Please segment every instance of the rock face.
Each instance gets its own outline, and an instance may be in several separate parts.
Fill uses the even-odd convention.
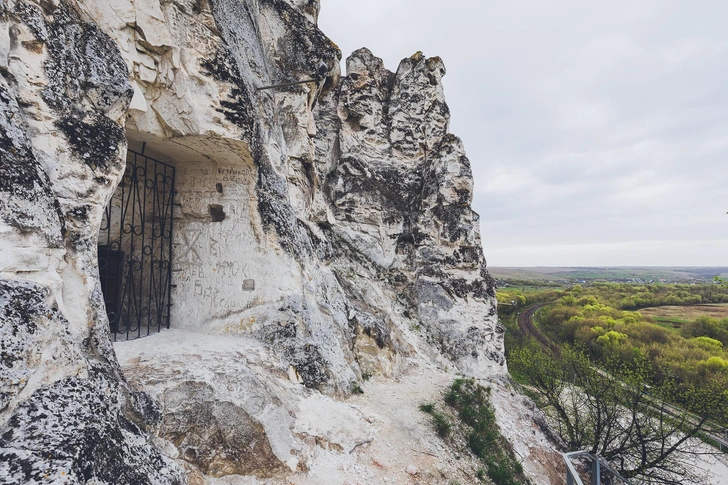
[[[256,474],[264,476],[274,474],[281,468],[282,464],[274,454],[266,437],[264,427],[252,418],[245,410],[228,401],[222,401],[217,398],[211,385],[203,382],[186,381],[173,388],[165,390],[162,403],[165,410],[165,417],[159,432],[159,436],[172,442],[182,454],[183,459],[198,467],[203,474],[215,476]]]
[[[460,140],[448,132],[449,113],[440,81],[446,70],[440,58],[425,58],[420,52],[402,62],[396,74],[390,72],[365,48],[347,58],[347,76],[342,83],[336,112],[341,124],[339,139],[339,158],[334,171],[329,176],[335,221],[332,231],[375,264],[392,272],[397,292],[406,298],[418,320],[427,330],[430,340],[465,372],[475,374],[498,373],[503,364],[501,330],[496,324],[494,299],[496,286],[486,271],[478,230],[478,217],[470,207],[472,196],[472,174]]]
[[[478,216],[471,210],[472,174],[461,141],[448,132],[449,114],[440,81],[446,70],[441,60],[416,53],[392,73],[365,48],[347,58],[347,76],[339,75],[340,50],[317,29],[318,0],[115,0],[8,0],[0,8],[0,483],[179,483],[229,475],[278,476],[311,466],[306,428],[284,404],[314,393],[344,398],[368,376],[397,377],[414,362],[434,363],[444,370],[482,378],[506,374],[502,335],[496,316],[494,283],[487,272],[478,232]],[[201,363],[198,371],[180,361],[176,371],[162,363],[147,366],[132,349],[143,340],[116,344],[125,359],[123,372],[114,352],[98,269],[99,230],[120,189],[142,169],[128,169],[136,157],[160,160],[175,169],[174,217],[166,236],[170,241],[169,325],[184,333],[179,353]],[[190,349],[200,334],[227,335],[244,353],[229,347],[224,355]],[[323,63],[329,72],[312,82],[269,90],[258,87],[309,79]],[[149,177],[141,186],[154,189],[160,181]],[[153,338],[165,342],[165,330]],[[134,255],[135,246],[121,248]],[[143,234],[146,225],[132,226]]]

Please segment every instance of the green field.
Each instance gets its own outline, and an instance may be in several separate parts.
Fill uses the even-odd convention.
[[[704,316],[721,319],[722,318],[728,318],[728,304],[723,303],[719,304],[707,304],[695,305],[671,306],[673,305],[643,308],[639,310],[640,314],[646,317],[652,318],[658,322],[679,323],[684,323],[692,321],[699,317]]]

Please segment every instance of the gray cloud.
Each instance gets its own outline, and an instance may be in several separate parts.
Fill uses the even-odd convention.
[[[422,50],[427,56],[442,56],[449,72],[443,81],[452,114],[451,131],[463,139],[475,174],[475,208],[480,214],[484,247],[490,265],[728,265],[728,199],[725,187],[728,172],[728,34],[723,23],[728,16],[728,3],[715,0],[690,2],[661,0],[588,2],[574,0],[497,2],[491,1],[372,0],[365,2],[323,0],[320,26],[342,49],[345,55],[364,45],[384,59],[388,69],[395,70],[400,59]]]

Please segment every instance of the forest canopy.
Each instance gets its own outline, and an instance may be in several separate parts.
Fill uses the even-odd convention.
[[[657,386],[668,381],[673,382],[683,390],[690,388],[717,388],[728,389],[728,319],[707,316],[679,319],[663,319],[645,316],[639,310],[646,307],[668,305],[687,305],[728,302],[728,289],[724,285],[712,284],[689,285],[683,284],[658,284],[643,285],[600,282],[582,286],[578,285],[562,290],[547,289],[530,293],[512,289],[498,293],[499,301],[517,301],[517,305],[501,307],[503,317],[527,305],[543,302],[550,302],[536,314],[539,328],[558,344],[571,346],[582,351],[594,362],[603,366],[608,362],[627,368],[648,363],[651,383]],[[728,416],[723,416],[721,421],[728,424]]]

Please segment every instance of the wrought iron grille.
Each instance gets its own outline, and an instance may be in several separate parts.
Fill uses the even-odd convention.
[[[113,338],[125,340],[145,336],[164,327],[169,328],[171,287],[172,247],[175,167],[144,155],[144,145],[141,153],[128,150],[124,176],[106,209],[101,226],[98,251],[99,273],[108,317]]]

